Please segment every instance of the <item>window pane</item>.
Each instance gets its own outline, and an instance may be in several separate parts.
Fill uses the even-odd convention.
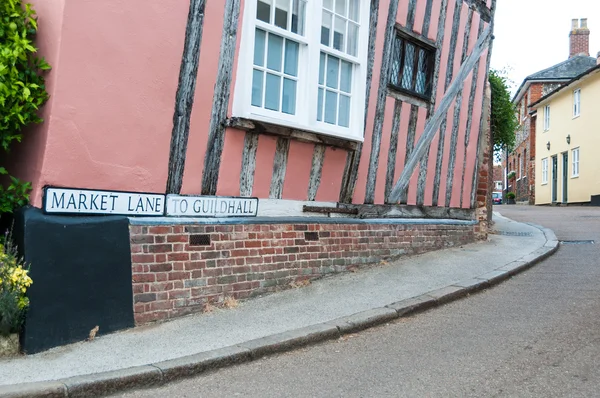
[[[392,54],[391,75],[390,80],[393,85],[399,86],[399,78],[401,63],[400,65],[401,59],[401,55],[402,45],[403,41],[397,36],[394,41],[394,45],[393,47]]]
[[[323,7],[329,10],[333,10],[333,0],[323,0]]]
[[[341,90],[347,93],[351,93],[352,71],[352,64],[343,60],[341,63],[340,86]]]
[[[282,60],[283,50],[283,38],[277,35],[269,34],[268,37],[268,46],[267,67],[272,70],[281,71]]]
[[[320,57],[319,74],[319,84],[324,85],[325,66],[326,62],[326,56],[324,53],[320,53]]]
[[[295,114],[296,102],[296,81],[289,79],[284,79],[283,88],[282,111],[288,114]]]
[[[304,30],[306,7],[306,0],[293,0],[292,17],[292,22],[291,31],[300,35],[304,35]]]
[[[285,47],[285,52],[284,73],[293,76],[297,76],[298,72],[298,59],[299,45],[297,42],[286,40]]]
[[[336,93],[327,90],[325,96],[325,109],[324,122],[332,124],[336,124],[337,97]]]
[[[351,55],[353,56],[357,56],[358,38],[358,33],[359,27],[353,23],[349,22],[348,25],[347,51],[346,52]]]
[[[327,56],[327,78],[326,85],[331,88],[338,89],[339,69],[339,58],[331,56]]]
[[[324,90],[321,88],[319,88],[318,91],[318,98],[317,115],[317,119],[318,121],[322,121],[323,109],[323,102]]]
[[[360,5],[359,4],[359,0],[350,0],[349,3],[349,18],[355,22],[359,22],[359,9]]]
[[[410,43],[406,43],[405,48],[404,67],[402,75],[402,88],[411,90],[412,86],[413,68],[415,56],[415,46]]]
[[[419,52],[419,56],[416,82],[415,91],[420,94],[425,94],[426,90],[426,81],[427,59],[425,50],[421,49]]]
[[[281,77],[273,74],[267,73],[266,81],[265,94],[265,108],[272,110],[279,111],[280,106],[280,95]]]
[[[275,17],[275,25],[283,29],[288,29],[288,22],[289,4],[289,0],[276,0]]]
[[[252,92],[252,96],[251,103],[253,106],[262,107],[263,91],[263,84],[264,72],[257,70],[253,70]]]
[[[325,45],[326,46],[330,46],[330,38],[332,27],[332,14],[328,12],[324,11],[323,10],[322,16],[321,39],[321,44]]]
[[[349,127],[350,102],[350,97],[343,95],[339,95],[339,116],[338,125],[345,127]]]
[[[270,19],[271,9],[272,0],[259,0],[257,6],[257,19],[263,21],[267,23],[270,23]]]
[[[345,47],[344,43],[346,30],[346,20],[342,18],[335,16],[335,22],[333,42],[333,47],[337,50],[344,51]]]
[[[255,37],[254,58],[254,65],[260,66],[264,66],[265,46],[266,32],[260,29],[256,29]]]
[[[345,16],[346,16],[346,6],[347,8],[346,0],[336,0],[335,5],[335,12],[340,15]]]

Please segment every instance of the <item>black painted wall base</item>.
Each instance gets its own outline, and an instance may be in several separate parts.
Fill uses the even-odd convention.
[[[30,265],[30,275],[34,281],[28,292],[30,305],[21,339],[21,344],[24,352],[31,354],[57,346],[84,340],[95,326],[99,326],[99,334],[109,333],[134,326],[132,295],[132,277],[128,218],[121,216],[58,216],[44,215],[40,209],[29,207],[20,211],[15,218],[14,236],[26,263]]]

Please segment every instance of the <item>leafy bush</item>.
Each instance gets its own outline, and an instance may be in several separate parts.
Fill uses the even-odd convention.
[[[49,63],[35,55],[37,51],[33,43],[37,30],[37,22],[34,11],[28,3],[24,7],[21,0],[1,0],[0,6],[0,147],[8,152],[13,142],[21,142],[24,127],[43,121],[38,115],[38,110],[46,101],[48,97],[42,72],[50,69]],[[28,202],[30,185],[11,176],[9,186],[0,188],[0,213],[10,212]],[[0,166],[0,174],[8,174],[7,170]]]
[[[32,284],[32,280],[28,275],[29,270],[24,267],[22,259],[18,257],[16,248],[12,245],[10,237],[6,237],[4,245],[0,245],[0,335],[6,335],[19,332],[23,322],[25,313],[29,305],[29,300],[26,295],[27,288]]]
[[[508,173],[507,176],[508,179],[512,179],[515,178],[516,174],[516,172],[514,171],[512,171]]]
[[[515,199],[516,196],[514,192],[508,192],[506,195],[507,199]]]

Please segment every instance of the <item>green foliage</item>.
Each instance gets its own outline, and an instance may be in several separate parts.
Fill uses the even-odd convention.
[[[515,178],[516,174],[516,172],[514,171],[512,171],[507,174],[507,179],[510,179],[508,180]]]
[[[489,75],[489,80],[491,88],[491,126],[493,145],[495,154],[505,149],[512,150],[515,143],[515,132],[518,126],[515,107],[512,103],[507,81],[507,78],[497,71],[492,69]]]
[[[37,22],[34,11],[29,4],[23,5],[21,0],[1,0],[0,5],[0,147],[8,152],[11,144],[16,141],[21,143],[24,127],[43,121],[38,115],[38,111],[48,98],[42,72],[51,69],[45,60],[36,56],[37,50],[33,43],[37,30]],[[0,213],[8,212],[27,203],[29,199],[30,184],[22,182],[11,176],[7,187],[0,187]],[[0,174],[6,175],[8,171],[4,167],[0,167]]]
[[[29,305],[29,301],[26,295],[26,291],[32,283],[31,279],[28,275],[29,270],[24,265],[22,260],[17,253],[16,247],[12,245],[11,237],[8,236],[4,238],[5,244],[0,246],[0,335],[8,335],[12,333],[18,333],[24,320],[25,313]]]
[[[506,195],[507,199],[515,199],[516,196],[514,192],[508,192]]]

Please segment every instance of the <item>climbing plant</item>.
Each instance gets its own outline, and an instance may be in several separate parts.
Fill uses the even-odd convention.
[[[43,58],[36,56],[37,51],[34,42],[38,26],[35,12],[29,4],[23,4],[21,0],[1,0],[0,5],[0,147],[7,153],[12,144],[22,140],[24,128],[42,121],[38,114],[39,109],[48,99],[43,72],[51,68]],[[26,204],[29,198],[30,184],[19,180],[13,176],[9,176],[8,183],[0,186],[0,213],[12,212],[16,208]],[[9,174],[4,164],[0,164],[0,174],[5,175]]]

